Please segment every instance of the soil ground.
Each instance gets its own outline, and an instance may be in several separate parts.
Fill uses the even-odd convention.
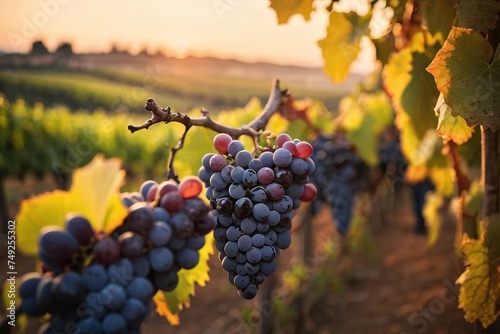
[[[330,268],[343,273],[345,287],[342,292],[325,291],[321,304],[316,306],[307,320],[307,327],[297,333],[374,334],[452,334],[473,333],[472,327],[464,321],[462,311],[457,309],[457,290],[454,283],[463,269],[454,251],[455,223],[451,217],[445,216],[437,243],[430,247],[425,236],[412,233],[415,221],[411,208],[411,198],[407,190],[397,195],[389,194],[391,198],[377,202],[368,225],[371,237],[376,247],[375,260],[369,261],[360,254],[352,256],[347,260],[347,268]],[[204,288],[196,287],[196,296],[191,299],[191,306],[180,313],[180,326],[170,326],[159,316],[153,315],[146,320],[142,328],[143,333],[197,334],[238,333],[251,333],[259,331],[259,318],[255,319],[254,326],[248,327],[242,319],[242,309],[247,308],[258,310],[260,300],[246,301],[238,296],[234,287],[229,284],[215,253],[210,260],[210,280]],[[316,251],[328,240],[337,237],[330,216],[330,211],[326,207],[312,220],[314,237],[313,244]],[[291,249],[281,252],[280,271],[275,274],[276,287],[280,285],[282,270],[298,260],[300,249],[300,228],[293,233],[294,243]],[[18,276],[33,270],[35,260],[18,253],[16,259]],[[35,333],[39,322],[33,319],[29,323],[27,333]],[[2,255],[0,259],[0,268],[6,268],[6,258]],[[5,238],[1,238],[3,255],[5,248]],[[2,282],[6,279],[4,269],[0,274]],[[17,205],[12,204],[12,213],[18,209]],[[34,184],[43,189],[47,184]],[[23,189],[34,189],[23,185]]]

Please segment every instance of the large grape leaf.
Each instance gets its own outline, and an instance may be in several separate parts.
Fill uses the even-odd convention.
[[[450,106],[445,103],[444,98],[442,93],[441,93],[436,104],[435,111],[438,118],[438,124],[436,130],[438,135],[446,141],[450,140],[459,145],[460,145],[468,141],[472,136],[474,129],[468,126],[465,120],[459,115],[455,117],[451,115],[451,110]]]
[[[391,97],[393,105],[396,111],[396,124],[401,132],[402,151],[410,161],[415,158],[421,141],[424,137],[429,129],[435,129],[436,121],[433,111],[438,97],[438,92],[432,79],[432,76],[425,72],[425,69],[432,59],[432,52],[433,48],[437,48],[436,40],[425,49],[423,43],[422,32],[415,36],[412,46],[404,49],[390,58],[389,62],[385,67],[383,73],[384,86]],[[433,40],[429,37],[428,42]]]
[[[453,116],[460,115],[466,120],[468,125],[480,124],[486,127],[491,127],[494,131],[500,127],[500,59],[498,52],[490,63],[493,55],[493,48],[480,34],[470,29],[453,27],[443,46],[427,69],[434,77],[439,91],[443,93],[444,99],[451,108]]]
[[[474,29],[477,32],[487,33],[489,30],[493,30],[496,26],[499,18],[500,4],[500,0],[459,0],[458,3],[457,25],[461,27]]]
[[[175,290],[169,292],[159,291],[157,293],[154,297],[157,312],[162,316],[172,325],[179,325],[179,318],[178,313],[185,307],[190,307],[189,297],[195,295],[195,285],[197,284],[203,288],[209,280],[209,270],[208,261],[211,254],[213,254],[213,237],[211,233],[206,236],[206,242],[203,248],[199,251],[200,259],[196,267],[190,270],[183,269],[178,272],[179,282]]]
[[[463,245],[463,249],[468,266],[464,273],[457,279],[457,284],[461,285],[459,295],[459,308],[464,310],[466,321],[473,322],[479,320],[485,328],[493,322],[498,316],[496,305],[500,295],[500,291],[496,277],[498,274],[496,268],[492,268],[488,256],[488,249],[485,245],[482,240],[464,238]]]
[[[356,59],[360,49],[360,41],[363,36],[370,35],[369,24],[373,12],[369,11],[365,16],[359,16],[356,12],[342,13],[331,11],[330,16],[329,25],[327,29],[327,36],[322,40],[318,41],[318,45],[320,46],[325,64],[324,68],[325,72],[329,75],[333,82],[341,82],[345,80],[349,71],[351,63]]]
[[[310,20],[310,15],[314,9],[313,4],[314,0],[270,0],[270,7],[274,9],[277,14],[278,24],[286,24],[291,16],[298,14],[302,15],[306,21]]]
[[[127,213],[127,209],[122,204],[119,195],[119,189],[122,184],[125,173],[121,168],[121,161],[117,159],[106,159],[98,155],[86,166],[76,170],[73,177],[73,185],[69,191],[58,190],[42,194],[22,201],[19,214],[16,218],[18,229],[18,244],[20,249],[27,254],[33,255],[37,254],[37,244],[38,232],[42,227],[50,225],[63,226],[65,215],[70,212],[77,212],[87,217],[95,229],[109,232],[122,222]]]
[[[343,98],[340,103],[341,122],[343,127],[347,130],[347,138],[356,146],[357,152],[361,158],[374,167],[378,162],[378,137],[382,130],[392,123],[393,117],[393,111],[387,96],[382,90],[372,94],[362,94],[358,96],[348,96]]]
[[[453,2],[452,1],[434,0],[424,0],[421,4],[421,9],[422,19],[428,30],[431,34],[437,36],[442,44],[448,34],[455,19],[457,11]]]

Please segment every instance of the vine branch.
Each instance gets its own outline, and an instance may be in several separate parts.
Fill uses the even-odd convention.
[[[145,109],[151,112],[151,118],[139,125],[128,125],[128,129],[133,133],[142,129],[146,129],[155,124],[162,122],[166,124],[173,122],[180,123],[186,127],[176,146],[171,149],[171,154],[169,158],[168,167],[169,171],[167,177],[179,181],[177,175],[175,174],[173,165],[175,154],[183,147],[186,136],[189,130],[194,126],[199,126],[207,128],[219,133],[225,133],[236,139],[243,135],[246,135],[252,138],[257,147],[260,131],[264,130],[271,117],[276,113],[282,111],[289,97],[288,90],[281,90],[279,80],[275,80],[272,85],[269,98],[261,113],[249,124],[238,127],[229,127],[216,122],[211,118],[209,112],[203,109],[201,111],[202,117],[192,118],[185,114],[178,113],[173,113],[170,107],[162,108],[151,98],[146,101]]]

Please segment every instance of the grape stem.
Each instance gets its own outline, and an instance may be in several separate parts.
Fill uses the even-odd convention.
[[[173,113],[170,107],[162,108],[158,106],[152,98],[148,99],[145,105],[145,109],[151,112],[152,117],[139,126],[128,125],[128,129],[133,133],[142,129],[147,129],[152,125],[162,122],[166,124],[173,122],[181,123],[186,127],[176,146],[171,149],[168,165],[168,171],[167,178],[179,181],[178,177],[175,173],[173,164],[176,152],[183,148],[184,142],[189,129],[194,126],[199,126],[207,128],[219,133],[225,133],[236,139],[244,135],[251,137],[256,145],[256,149],[258,149],[258,139],[261,130],[264,130],[272,115],[278,112],[282,112],[285,105],[289,97],[288,90],[281,90],[279,80],[275,80],[272,85],[269,99],[264,107],[262,112],[249,124],[237,128],[223,125],[214,121],[210,116],[209,112],[202,108],[201,113],[202,117],[192,118],[185,114],[178,113]]]

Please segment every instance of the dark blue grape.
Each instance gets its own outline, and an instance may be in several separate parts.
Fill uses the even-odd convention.
[[[169,224],[163,221],[156,221],[153,226],[148,233],[148,238],[152,243],[154,247],[165,246],[169,242],[172,236],[172,229]]]
[[[83,279],[87,290],[96,292],[101,290],[108,282],[108,274],[105,267],[101,264],[95,263],[87,267],[82,274]]]
[[[185,248],[180,250],[175,253],[175,259],[177,264],[182,268],[187,269],[191,269],[195,267],[198,263],[199,261],[199,256],[198,252],[192,249],[188,248]]]
[[[114,312],[110,313],[108,313],[104,318],[102,322],[102,325],[104,333],[109,334],[121,334],[126,332],[127,328],[127,323],[123,316],[118,313]]]
[[[162,247],[153,248],[147,253],[148,259],[150,263],[151,268],[159,272],[164,272],[169,270],[173,265],[174,261],[174,257],[172,253],[168,248]]]
[[[153,297],[155,293],[154,287],[152,283],[147,279],[143,277],[135,277],[126,288],[126,293],[129,298],[134,298],[141,301],[145,306],[149,303]]]
[[[95,232],[90,223],[85,217],[72,213],[65,216],[65,228],[66,232],[73,236],[77,240],[79,244],[85,246],[89,244],[91,240],[94,236]]]

